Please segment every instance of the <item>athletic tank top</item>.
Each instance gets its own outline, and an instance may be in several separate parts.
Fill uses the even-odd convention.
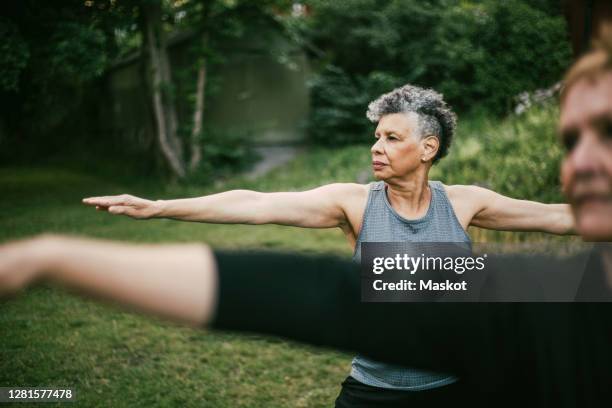
[[[404,218],[393,209],[387,197],[385,183],[381,181],[371,184],[360,233],[357,239],[353,260],[359,263],[361,258],[361,242],[466,242],[471,245],[470,238],[460,224],[456,216],[442,184],[437,181],[428,181],[431,192],[431,200],[427,213],[421,219],[409,220]],[[455,382],[458,378],[445,374],[420,370],[379,362],[363,356],[356,356],[352,362],[351,376],[362,383],[373,386],[390,389],[417,391],[435,388]]]

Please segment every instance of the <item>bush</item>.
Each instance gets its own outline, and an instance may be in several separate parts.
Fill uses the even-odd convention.
[[[17,26],[10,21],[4,18],[0,18],[0,36],[4,39],[0,47],[0,92],[9,91],[19,91],[19,78],[23,69],[27,66],[27,63],[30,56],[30,52],[28,46],[21,35]]]
[[[356,77],[352,78],[339,68],[329,66],[322,74],[318,76],[309,84],[311,89],[311,102],[314,107],[311,112],[309,120],[307,124],[309,137],[316,143],[341,145],[348,144],[369,142],[373,132],[365,116],[365,108],[372,99],[372,95],[377,95],[393,87],[399,83],[398,79],[387,73],[375,71],[366,77]]]
[[[534,108],[519,116],[513,115],[501,122],[480,117],[460,118],[457,136],[448,157],[432,168],[431,179],[442,179],[447,184],[476,184],[513,197],[546,202],[563,202],[559,177],[559,169],[562,156],[562,149],[556,135],[556,124],[559,113],[557,104],[548,105]]]
[[[368,129],[367,121],[363,120],[368,103],[381,94],[406,83],[433,88],[444,94],[447,101],[459,112],[483,110],[499,116],[509,112],[514,99],[519,93],[549,86],[558,81],[571,59],[564,20],[557,9],[544,1],[509,0],[502,2],[489,0],[477,1],[433,0],[428,2],[391,0],[355,0],[346,2],[312,1],[313,17],[304,29],[311,42],[324,52],[324,58],[320,59],[321,68],[312,83],[312,106],[309,121],[309,135],[316,143],[339,144],[361,142]]]

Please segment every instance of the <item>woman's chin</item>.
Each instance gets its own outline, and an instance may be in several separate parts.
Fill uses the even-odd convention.
[[[374,171],[373,174],[373,175],[376,180],[383,181],[387,178],[382,172],[378,171]]]
[[[585,241],[612,241],[612,217],[609,216],[609,212],[600,211],[599,213],[594,211],[589,212],[587,211],[577,212],[576,223],[576,229],[578,234],[582,236]]]
[[[389,175],[386,168],[383,168],[379,169],[373,169],[373,175],[375,179],[380,180],[384,180],[388,178],[390,176]]]

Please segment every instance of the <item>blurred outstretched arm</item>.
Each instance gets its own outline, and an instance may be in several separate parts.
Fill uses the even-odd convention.
[[[38,280],[48,280],[90,295],[113,301],[133,309],[191,325],[202,325],[210,319],[214,308],[216,288],[216,275],[214,258],[209,248],[201,244],[159,245],[139,245],[87,239],[48,235],[26,240],[0,245],[0,293],[13,293]]]

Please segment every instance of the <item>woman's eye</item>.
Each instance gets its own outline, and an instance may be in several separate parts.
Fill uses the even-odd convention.
[[[567,153],[571,152],[577,143],[578,139],[578,134],[575,132],[569,132],[562,135],[562,143]]]

